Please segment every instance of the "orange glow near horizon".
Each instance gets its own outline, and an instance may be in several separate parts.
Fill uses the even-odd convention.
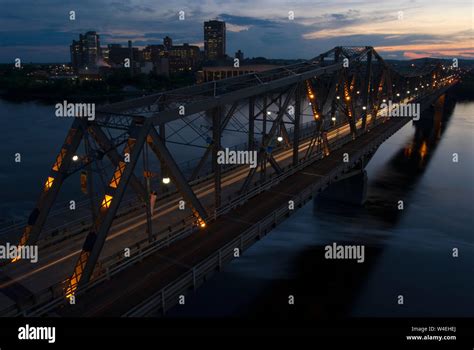
[[[336,26],[327,26],[321,25],[313,31],[311,26],[315,21],[307,21],[308,31],[302,34],[303,38],[309,40],[319,40],[339,42],[342,46],[361,40],[365,37],[376,37],[372,45],[381,53],[388,53],[387,57],[412,59],[426,57],[441,57],[474,58],[472,22],[473,2],[461,0],[454,5],[448,2],[421,0],[415,6],[410,0],[402,1],[395,4],[383,3],[377,4],[377,8],[372,7],[370,1],[352,5],[344,14],[346,18],[351,20]],[[329,20],[322,16],[322,20]]]
[[[424,44],[414,45],[384,46],[375,47],[376,50],[381,53],[400,52],[400,51],[404,52],[404,57],[411,59],[414,59],[426,57],[440,57],[444,56],[455,57],[463,57],[470,58],[474,57],[474,48],[467,42],[460,42],[462,43],[440,44]]]

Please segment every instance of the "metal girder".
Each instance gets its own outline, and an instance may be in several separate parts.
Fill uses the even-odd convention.
[[[289,103],[293,96],[296,89],[296,85],[292,87],[291,87],[286,96],[283,104],[279,110],[277,116],[274,121],[273,120],[272,126],[268,134],[265,135],[265,139],[263,141],[263,146],[266,148],[271,142],[275,136],[276,133],[287,108],[288,108]]]
[[[187,115],[197,113],[207,109],[211,109],[220,106],[230,104],[236,101],[248,98],[252,96],[261,95],[267,92],[290,86],[303,81],[309,78],[331,73],[342,68],[342,63],[337,63],[332,65],[323,67],[318,67],[303,73],[292,75],[270,82],[266,84],[249,87],[211,98],[206,99],[198,102],[192,102],[186,105],[186,111]],[[178,108],[172,109],[156,113],[151,117],[153,124],[167,123],[181,118]]]
[[[293,166],[298,165],[299,161],[299,141],[300,135],[301,119],[302,87],[301,83],[297,85],[295,92],[295,105],[294,122],[293,145]]]
[[[89,198],[92,220],[95,221],[98,213],[98,209],[95,205],[94,200],[94,187],[92,163],[86,164],[86,179],[87,183],[84,189],[82,189],[83,183],[82,184],[83,179],[83,175],[81,172],[81,190],[86,191]],[[87,155],[91,154],[91,148],[90,144],[89,135],[85,133],[83,139],[84,137],[84,145],[85,151]]]
[[[113,144],[107,136],[98,125],[91,123],[88,126],[91,134],[104,151],[114,166],[118,166],[120,161],[124,160],[119,154],[117,150]],[[146,190],[136,176],[132,173],[130,181],[130,184],[141,200],[145,202],[146,196]]]
[[[227,105],[239,100],[277,90],[311,78],[326,74],[330,74],[342,68],[341,55],[354,62],[360,62],[372,47],[343,48],[337,47],[327,52],[334,52],[335,63],[325,66],[320,58],[258,73],[254,73],[199,85],[177,89],[132,100],[117,103],[103,107],[98,110],[97,122],[106,125],[112,120],[118,117],[125,118],[130,118],[137,115],[148,116],[153,119],[153,124],[157,125],[179,119],[183,116],[179,115],[179,106],[185,104],[187,115],[193,114],[219,106]],[[170,108],[160,111],[157,107],[161,100],[166,100]],[[118,125],[127,125],[126,121],[119,120]],[[326,56],[323,54],[318,57]]]
[[[324,104],[321,112],[324,116],[328,114],[333,107],[334,103],[334,100],[338,90],[339,86],[340,85],[343,78],[343,71],[341,71],[332,78],[328,94]]]
[[[262,148],[264,147],[263,144],[266,136],[267,120],[267,94],[264,94],[262,100],[263,98],[262,107],[262,140]],[[258,164],[260,164],[260,178],[261,182],[265,182],[266,173],[267,153],[265,150],[258,158]]]
[[[372,50],[367,53],[367,63],[366,72],[363,84],[362,92],[361,96],[363,103],[363,104],[366,108],[366,109],[362,111],[362,122],[361,127],[362,131],[365,131],[366,127],[367,112],[369,107],[369,102],[368,98],[370,93],[371,87],[372,65]]]
[[[190,181],[192,181],[196,179],[203,167],[212,151],[214,145],[210,144],[209,144],[204,154],[201,158],[199,162],[193,171],[190,177]],[[234,103],[226,114],[225,118],[222,121],[220,125],[220,133],[222,133],[226,127],[228,123],[232,117],[239,103],[239,101],[234,102]],[[214,129],[215,125],[213,122],[213,127]]]
[[[315,146],[320,138],[321,135],[320,130],[315,129],[315,130],[313,133],[312,137],[308,146],[305,153],[304,158],[305,160],[309,158],[313,152],[313,150]]]
[[[343,97],[345,105],[345,113],[348,119],[349,124],[352,136],[355,138],[357,134],[357,132],[355,120],[355,115],[352,103],[352,97],[350,94],[350,87],[348,83],[348,78],[346,73],[345,76],[343,87],[344,97]]]
[[[280,126],[280,131],[282,138],[283,136],[283,141],[284,141],[287,148],[291,147],[291,142],[290,137],[283,121],[282,123],[281,121]]]
[[[221,130],[222,132],[221,123],[221,109],[218,107],[212,111],[213,129],[213,135],[212,160],[214,176],[215,198],[215,208],[218,209],[221,205],[221,166],[218,161],[218,153],[221,148]]]
[[[272,154],[269,154],[268,156],[268,160],[272,167],[273,167],[277,174],[281,174],[282,172],[282,170],[278,163],[275,159]]]
[[[39,237],[50,210],[60,190],[62,184],[65,178],[72,161],[72,157],[75,153],[83,137],[84,133],[80,121],[76,117],[69,131],[47,179],[34,209],[30,214],[27,225],[24,230],[18,246],[23,246],[36,243]],[[13,262],[17,260],[15,258]]]
[[[383,86],[386,80],[386,77],[387,71],[384,69],[381,74],[379,83],[378,83],[377,87],[377,91],[375,91],[375,100],[372,107],[372,112],[371,121],[372,125],[375,122],[376,118],[380,105],[382,95],[383,91]]]
[[[252,97],[249,100],[249,108],[248,117],[249,121],[248,132],[248,145],[247,147],[249,151],[253,150],[255,146],[255,99],[256,98]]]
[[[269,133],[265,136],[262,143],[261,148],[258,154],[258,160],[266,159],[266,150],[270,143],[273,139],[276,131],[280,124],[282,118],[287,108],[290,101],[296,90],[296,85],[291,87],[286,96],[283,104],[279,110],[277,116],[273,122],[272,126]],[[256,171],[257,167],[250,169],[248,174],[240,191],[241,193],[245,192],[249,185]]]
[[[152,95],[103,107],[98,111],[97,122],[106,125],[119,116],[123,118],[130,117],[134,115],[146,115],[153,119],[153,124],[157,125],[179,119],[183,116],[179,115],[179,105],[185,104],[187,115],[193,114],[219,106],[227,105],[237,101],[286,87],[305,80],[325,74],[330,74],[342,68],[341,55],[354,62],[360,62],[372,48],[368,47],[346,48],[337,47],[327,53],[333,52],[336,60],[334,64],[325,66],[320,58],[271,70],[221,80],[216,82],[200,84],[199,87],[193,86]],[[171,108],[161,111],[156,107],[161,99],[166,100]],[[126,125],[127,121],[119,120],[117,125]],[[128,114],[121,114],[125,110]]]
[[[148,120],[142,125],[134,125],[130,131],[130,136],[123,153],[130,155],[130,162],[120,162],[113,175],[100,206],[99,215],[90,230],[87,236],[72,275],[69,281],[66,291],[66,297],[70,298],[75,294],[77,290],[89,282],[101,252],[111,225],[116,214],[130,179],[138,160],[141,151],[145,142],[151,124]]]
[[[165,147],[164,142],[159,136],[154,127],[151,127],[147,139],[147,141],[152,150],[165,165],[173,182],[183,197],[193,208],[197,213],[201,220],[206,220],[208,216],[207,212],[200,202],[185,178],[166,146]]]

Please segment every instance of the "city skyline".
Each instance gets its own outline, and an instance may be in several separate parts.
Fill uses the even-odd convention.
[[[83,1],[79,4],[54,0],[44,1],[41,6],[27,0],[20,4],[7,0],[2,0],[3,10],[0,16],[0,43],[1,47],[0,62],[8,63],[21,56],[24,62],[65,62],[69,60],[69,42],[79,34],[91,30],[99,32],[106,43],[125,43],[131,39],[138,48],[160,43],[165,36],[171,36],[176,44],[188,43],[203,48],[203,22],[217,18],[226,22],[227,30],[227,53],[233,53],[240,49],[249,57],[262,56],[272,58],[310,58],[332,47],[339,45],[372,45],[388,59],[406,59],[424,57],[445,57],[474,58],[474,51],[472,47],[472,7],[469,1],[446,2],[436,1],[403,1],[396,5],[380,3],[373,1],[337,1],[329,3],[300,1],[292,3],[262,1],[257,4],[246,1],[208,1],[204,4],[191,4],[183,1],[170,4],[158,4],[152,1],[131,1],[119,3],[107,0],[97,1]],[[68,13],[73,9],[76,13],[76,21],[70,21]],[[184,11],[185,19],[179,21],[179,11]],[[289,11],[294,11],[294,21],[288,18]],[[25,22],[30,24],[27,28]]]

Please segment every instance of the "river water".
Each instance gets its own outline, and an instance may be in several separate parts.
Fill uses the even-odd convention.
[[[474,281],[471,277],[474,269],[474,213],[472,202],[474,195],[474,140],[474,102],[456,102],[448,97],[443,114],[426,113],[422,117],[439,123],[408,124],[381,146],[366,168],[369,180],[367,202],[361,208],[331,202],[316,206],[312,201],[298,211],[188,297],[185,305],[179,305],[167,314],[173,317],[210,317],[243,316],[283,319],[295,317],[315,320],[330,317],[373,316],[472,316],[474,309]],[[43,181],[70,124],[70,119],[60,123],[52,116],[51,107],[32,102],[17,104],[0,100],[0,127],[2,131],[2,145],[0,149],[0,222],[25,217],[33,206]],[[360,264],[351,260],[324,260],[324,247],[332,242],[365,245],[365,261]],[[22,153],[22,163],[14,163],[14,153]],[[397,200],[404,200],[404,211],[397,210]],[[295,305],[288,305],[288,295],[295,296]],[[182,153],[182,160],[198,156]],[[78,185],[72,190],[65,189],[67,195],[79,190]],[[458,153],[459,161],[453,163],[453,153]],[[453,258],[453,248],[458,248],[459,256]],[[403,306],[397,303],[400,294],[404,299]]]

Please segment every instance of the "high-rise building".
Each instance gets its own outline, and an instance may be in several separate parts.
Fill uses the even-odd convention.
[[[94,31],[90,31],[84,34],[80,34],[79,41],[73,40],[73,41],[70,47],[71,58],[71,62],[73,67],[76,71],[80,68],[86,67],[91,68],[96,67],[99,60],[101,56],[100,50],[100,46],[99,35]]]
[[[79,69],[82,65],[83,59],[82,60],[83,54],[83,47],[80,39],[80,41],[73,40],[72,45],[71,43],[70,47],[71,65],[74,71],[77,73]]]
[[[226,54],[226,29],[225,22],[216,20],[211,20],[204,23],[204,44],[205,58],[208,60],[215,60],[224,59]]]

